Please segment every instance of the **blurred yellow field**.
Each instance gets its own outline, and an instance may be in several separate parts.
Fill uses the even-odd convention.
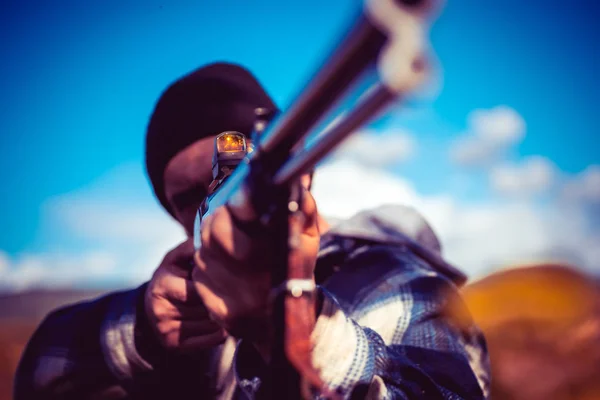
[[[510,269],[496,273],[469,285],[463,291],[465,301],[474,318],[485,334],[489,347],[492,366],[494,399],[600,399],[600,294],[597,281],[567,266],[548,264]],[[460,308],[454,305],[454,315],[461,319]]]

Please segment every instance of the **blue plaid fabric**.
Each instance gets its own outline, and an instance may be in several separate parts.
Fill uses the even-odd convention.
[[[485,340],[476,326],[457,328],[443,315],[448,302],[460,303],[458,289],[466,277],[440,258],[439,242],[425,221],[413,210],[401,207],[384,207],[355,217],[339,225],[323,237],[316,272],[317,281],[324,300],[312,337],[314,344],[313,361],[327,385],[345,398],[401,399],[480,399],[489,397],[490,372]],[[149,328],[136,318],[142,312],[144,286],[134,290],[111,294],[100,299],[67,307],[50,314],[34,334],[23,356],[15,382],[15,399],[70,399],[103,398],[110,399],[153,398],[194,399],[219,397],[256,398],[262,385],[268,385],[267,368],[251,346],[241,340],[232,357],[219,347],[194,355],[165,354],[153,340]],[[228,391],[217,383],[223,365],[230,366],[233,390]]]

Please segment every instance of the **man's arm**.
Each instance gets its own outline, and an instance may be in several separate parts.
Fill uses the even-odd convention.
[[[376,398],[469,399],[484,398],[487,394],[487,356],[483,339],[474,329],[467,331],[452,327],[443,314],[448,298],[457,296],[457,289],[451,280],[403,245],[364,244],[350,255],[325,286],[331,294],[324,293],[323,305],[312,333],[312,363],[329,389],[338,391],[346,398],[369,394]],[[252,399],[256,394],[269,393],[269,374],[262,360],[269,360],[271,337],[268,327],[270,292],[269,268],[276,268],[267,235],[251,235],[240,228],[240,221],[252,221],[253,212],[242,196],[234,197],[227,207],[220,207],[202,221],[200,233],[201,245],[194,258],[196,264],[192,276],[197,290],[214,320],[242,341],[236,354],[235,365],[240,386]],[[290,230],[298,233],[294,250],[295,265],[314,270],[319,240],[315,203],[309,192],[305,192],[301,208],[305,218],[290,218]]]
[[[81,303],[60,309],[50,314],[33,335],[23,355],[15,380],[15,399],[51,399],[112,398],[162,398],[178,394],[179,398],[192,397],[199,392],[207,394],[211,388],[212,380],[210,367],[218,352],[218,344],[224,340],[224,331],[210,320],[200,299],[189,289],[188,271],[180,265],[188,263],[192,248],[191,243],[185,242],[167,254],[150,282],[134,290],[114,293],[93,301]]]
[[[68,399],[83,398],[103,395],[107,398],[125,398],[126,394],[123,384],[113,373],[105,357],[101,337],[104,323],[113,305],[117,303],[124,304],[133,300],[144,288],[139,288],[132,291],[112,294],[90,302],[84,302],[57,310],[48,315],[31,338],[21,359],[15,379],[14,397],[18,400],[25,399],[61,398]]]
[[[313,336],[315,344],[313,361],[329,384],[343,393],[365,393],[370,390],[378,394],[375,398],[438,399],[458,398],[471,399],[484,398],[489,377],[487,365],[487,354],[483,338],[475,331],[461,331],[450,325],[443,313],[447,299],[458,295],[456,289],[447,279],[419,264],[421,261],[411,255],[404,255],[401,260],[410,264],[384,274],[381,279],[372,279],[374,273],[383,272],[377,265],[367,263],[369,254],[365,253],[353,262],[361,270],[335,276],[331,289],[336,290],[334,283],[338,284],[353,282],[348,275],[361,276],[364,287],[355,286],[359,294],[347,309],[337,302],[334,294],[327,296],[322,313],[318,320]]]
[[[48,315],[32,337],[22,357],[15,379],[15,400],[52,399],[128,399],[132,398],[163,399],[167,396],[184,396],[179,398],[192,398],[199,393],[208,393],[211,388],[209,370],[213,349],[188,355],[167,352],[155,338],[152,332],[142,324],[136,323],[144,314],[140,309],[143,301],[146,284],[138,289],[115,293],[90,302],[84,302],[57,310]]]
[[[447,279],[427,265],[424,261],[402,249],[392,249],[385,245],[362,252],[353,258],[325,284],[323,306],[312,336],[314,344],[313,363],[328,386],[346,398],[364,398],[369,392],[369,398],[450,399],[460,398],[469,399],[485,398],[488,394],[490,373],[484,339],[476,328],[460,330],[451,325],[443,315],[445,303],[458,295],[456,287]],[[249,372],[248,365],[260,363],[251,350],[242,343],[235,359],[241,387],[249,394],[254,393],[256,379]]]

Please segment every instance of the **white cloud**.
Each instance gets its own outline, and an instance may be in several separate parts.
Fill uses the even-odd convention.
[[[493,190],[502,195],[521,197],[527,197],[544,193],[551,189],[556,177],[556,170],[554,165],[548,158],[537,156],[533,156],[524,160],[518,165],[508,165],[506,164],[493,167],[490,173],[490,184]]]
[[[584,261],[585,265],[595,267],[595,272],[597,273],[600,266],[600,234],[596,234],[595,236],[588,236],[585,241],[581,243],[581,247],[586,250],[583,253]]]
[[[380,168],[386,163],[365,162],[356,154],[369,148],[357,138],[350,151],[343,152],[315,173],[314,193],[322,215],[346,218],[359,211],[393,202],[410,205],[422,212],[440,238],[446,258],[474,278],[480,277],[496,269],[529,262],[564,261],[591,271],[600,271],[600,232],[597,226],[590,225],[586,210],[575,205],[566,208],[552,196],[543,206],[534,196],[544,194],[555,194],[552,190],[560,181],[560,172],[548,158],[533,156],[515,164],[500,164],[510,147],[518,143],[525,133],[525,123],[516,111],[504,106],[488,110],[477,110],[469,116],[469,134],[454,149],[454,155],[464,164],[487,165],[491,187],[495,192],[507,196],[501,201],[465,204],[460,202],[449,194],[426,196],[420,194],[410,182]],[[572,196],[589,201],[600,198],[600,167],[592,166],[575,178],[569,189]]]
[[[505,203],[496,205],[461,206],[456,204],[447,210],[442,219],[431,216],[430,222],[439,234],[445,250],[446,257],[469,273],[474,277],[482,276],[496,269],[508,267],[512,265],[534,262],[556,261],[567,262],[582,268],[599,271],[600,267],[600,260],[597,256],[598,238],[593,239],[586,227],[577,216],[554,207],[539,207],[532,203],[520,204]],[[424,215],[429,215],[431,211],[424,207]]]
[[[476,166],[486,173],[490,187],[495,194],[523,199],[549,193],[558,182],[560,172],[549,158],[538,156],[531,156],[516,162],[506,162],[510,150],[524,138],[526,127],[525,120],[513,109],[506,106],[499,106],[488,110],[474,110],[468,117],[467,133],[455,141],[450,150],[450,159],[460,166]],[[590,186],[582,183],[571,191],[583,192],[582,186]]]
[[[411,185],[391,174],[378,169],[365,167],[361,164],[355,161],[344,159],[329,163],[318,169],[315,175],[312,190],[318,205],[320,213],[328,217],[341,218],[348,218],[358,211],[390,203],[415,204],[417,200],[416,193]]]
[[[456,164],[466,166],[473,166],[487,165],[499,159],[509,147],[521,141],[525,134],[526,125],[522,117],[512,108],[505,106],[500,106],[487,110],[476,110],[471,113],[468,118],[467,134],[457,140],[450,150],[450,157]]]
[[[357,133],[348,138],[338,149],[333,156],[351,159],[370,167],[384,167],[398,164],[406,161],[412,157],[416,150],[416,144],[413,138],[408,132],[401,130],[388,130],[380,134],[372,131],[365,130]]]
[[[37,286],[52,287],[85,286],[116,286],[137,285],[149,279],[162,260],[167,251],[179,244],[185,237],[181,228],[157,204],[149,190],[140,166],[131,164],[117,167],[88,186],[74,192],[64,194],[47,200],[41,211],[40,241],[45,243],[45,251],[28,251],[11,257],[0,251],[0,290],[23,290]]]
[[[468,118],[469,127],[475,134],[486,141],[500,145],[510,145],[518,142],[524,137],[525,131],[525,121],[515,110],[507,106],[498,106],[488,110],[479,109],[472,111]]]
[[[600,204],[600,165],[592,165],[587,167],[584,171],[574,177],[565,184],[564,189],[564,194],[568,200],[593,204]]]
[[[493,143],[485,141],[475,137],[466,137],[457,140],[452,146],[450,150],[450,157],[453,162],[459,165],[466,166],[475,166],[488,163],[497,157],[497,147],[493,145]]]
[[[37,286],[52,287],[66,287],[85,281],[93,282],[98,279],[104,279],[115,275],[118,262],[114,254],[103,252],[88,252],[90,253],[76,254],[44,253],[38,254],[23,254],[14,259],[7,259],[8,263],[5,269],[0,272],[0,289],[11,290],[17,291]]]
[[[600,270],[600,233],[589,230],[582,210],[577,208],[563,209],[555,204],[543,207],[532,201],[515,203],[507,202],[492,204],[461,204],[448,195],[424,196],[419,194],[410,182],[379,169],[367,168],[350,160],[337,160],[326,165],[315,173],[314,194],[323,215],[346,218],[359,211],[394,202],[413,206],[423,214],[440,238],[446,258],[474,278],[480,277],[496,269],[518,264],[539,261],[564,261],[589,270]]]
[[[104,202],[87,201],[83,202],[76,195],[51,202],[50,211],[55,215],[60,216],[67,229],[78,236],[98,240],[125,241],[129,243],[144,244],[150,244],[164,237],[173,236],[179,236],[181,230],[176,223],[155,207],[133,207],[121,205],[115,202],[111,204]]]

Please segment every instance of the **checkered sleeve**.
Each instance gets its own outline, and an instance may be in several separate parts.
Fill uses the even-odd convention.
[[[379,246],[358,252],[319,289],[323,295],[323,305],[312,334],[313,349],[312,360],[323,381],[343,398],[396,399],[484,399],[488,397],[490,371],[484,338],[474,326],[467,330],[454,327],[444,315],[445,306],[450,301],[460,300],[457,288],[451,281],[408,250],[386,246]],[[237,378],[241,388],[248,398],[255,398],[261,383],[260,360],[255,351],[241,343],[235,361]]]
[[[355,258],[326,284],[324,304],[313,333],[313,363],[326,383],[345,398],[412,399],[471,399],[486,398],[489,391],[489,370],[485,342],[476,327],[468,331],[456,329],[443,315],[444,306],[451,298],[458,297],[457,289],[451,282],[409,251],[380,248],[365,252]]]
[[[142,319],[143,296],[145,289],[144,285],[136,289],[114,293],[92,301],[78,303],[55,311],[48,315],[31,338],[21,359],[15,379],[14,396],[15,400],[58,399],[85,399],[89,398],[118,399],[140,398],[149,399],[162,399],[172,395],[180,399],[193,398],[196,392],[210,393],[210,375],[211,351],[190,355],[167,354],[154,339],[147,326],[144,333],[140,331]]]
[[[31,338],[21,358],[14,382],[14,399],[19,400],[52,399],[79,399],[100,396],[99,398],[124,398],[125,391],[105,360],[104,353],[99,336],[104,319],[109,311],[112,301],[128,294],[118,293],[92,301],[82,302],[55,310],[46,317]]]

